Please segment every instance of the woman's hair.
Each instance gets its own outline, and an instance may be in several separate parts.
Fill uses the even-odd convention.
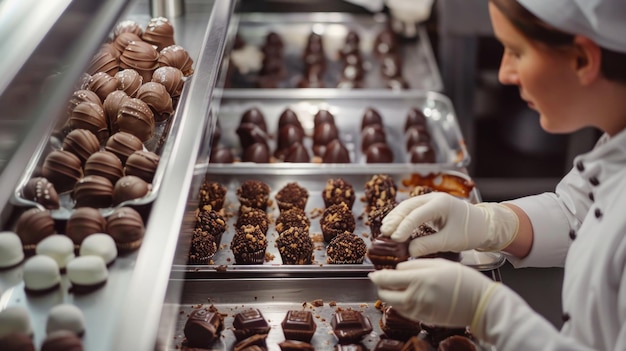
[[[513,24],[514,26],[530,39],[536,41],[552,46],[568,46],[573,45],[575,35],[564,32],[549,25],[537,17],[521,5],[515,0],[490,0]],[[626,83],[626,54],[606,49],[601,47],[601,72],[605,78],[622,83]]]

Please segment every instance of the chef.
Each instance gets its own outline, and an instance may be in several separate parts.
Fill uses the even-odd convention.
[[[499,203],[482,203],[474,205],[445,193],[431,193],[403,201],[383,220],[382,233],[397,241],[409,241],[414,228],[425,222],[432,222],[440,229],[435,235],[411,239],[410,252],[415,257],[441,251],[461,251],[469,249],[504,252],[515,267],[538,267],[561,266],[565,268],[562,296],[564,324],[560,331],[534,311],[512,290],[463,265],[439,259],[416,259],[399,264],[395,270],[383,270],[371,273],[370,278],[377,286],[380,299],[394,306],[405,317],[445,326],[469,326],[477,338],[495,345],[498,350],[626,350],[626,0],[490,0],[488,5],[495,36],[505,46],[498,77],[503,84],[516,85],[523,100],[539,113],[541,128],[552,133],[570,133],[586,127],[598,128],[604,133],[593,150],[575,158],[573,167],[552,192]]]

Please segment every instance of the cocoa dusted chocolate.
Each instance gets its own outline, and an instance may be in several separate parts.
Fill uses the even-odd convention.
[[[404,317],[399,314],[396,309],[391,306],[386,306],[383,310],[383,315],[380,321],[381,330],[385,333],[388,338],[393,339],[400,340],[404,342],[408,341],[411,338],[418,335],[422,329],[420,321],[415,321]]]
[[[342,344],[359,342],[364,336],[370,333],[373,329],[369,318],[359,311],[353,310],[340,310],[334,314],[331,321],[332,331],[339,341]]]

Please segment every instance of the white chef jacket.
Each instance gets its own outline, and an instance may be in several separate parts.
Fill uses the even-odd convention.
[[[534,240],[530,253],[525,259],[507,258],[515,266],[565,266],[562,296],[564,323],[560,333],[549,323],[528,308],[519,297],[512,298],[503,292],[494,294],[494,303],[488,308],[486,326],[488,335],[498,340],[496,346],[498,350],[626,350],[626,130],[610,138],[605,134],[591,151],[575,158],[573,169],[557,184],[556,192],[526,197],[509,202],[518,206],[526,212],[533,226]]]

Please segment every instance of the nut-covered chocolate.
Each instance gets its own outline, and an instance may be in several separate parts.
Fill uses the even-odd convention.
[[[154,153],[154,152],[139,150],[130,155],[127,160],[124,169],[124,175],[133,175],[138,177],[149,183],[152,182],[160,161],[160,156]]]
[[[88,130],[84,129],[74,129],[64,138],[62,149],[72,153],[78,157],[83,165],[92,154],[100,150],[100,143],[95,134]]]
[[[43,176],[53,183],[58,192],[61,193],[71,190],[78,179],[82,178],[83,174],[81,160],[75,155],[67,151],[59,150],[55,150],[46,156],[42,169]]]
[[[356,226],[356,222],[353,214],[350,208],[344,203],[340,203],[326,208],[323,213],[322,217],[320,219],[320,226],[324,237],[324,241],[328,243],[339,234],[348,233],[352,234],[354,231]]]
[[[101,176],[107,178],[113,185],[124,175],[123,172],[121,160],[113,153],[106,151],[98,151],[90,156],[85,163],[84,172],[85,176],[92,175]]]
[[[353,186],[343,178],[329,178],[321,194],[326,208],[336,204],[343,203],[347,205],[349,209],[352,209],[356,196]]]
[[[149,106],[141,100],[136,98],[131,98],[124,102],[119,111],[117,119],[117,124],[120,131],[127,132],[136,136],[143,142],[145,142],[153,136],[155,132],[155,124],[154,115]]]
[[[109,131],[107,121],[104,114],[104,111],[101,104],[99,104],[88,102],[82,102],[75,107],[70,116],[70,120],[69,121],[71,129],[85,129],[91,131],[98,139],[100,143],[104,143],[109,136]]]
[[[193,61],[190,56],[188,52],[181,46],[177,45],[173,45],[165,47],[161,51],[158,60],[160,67],[168,66],[175,67],[181,70],[186,77],[193,74]]]

